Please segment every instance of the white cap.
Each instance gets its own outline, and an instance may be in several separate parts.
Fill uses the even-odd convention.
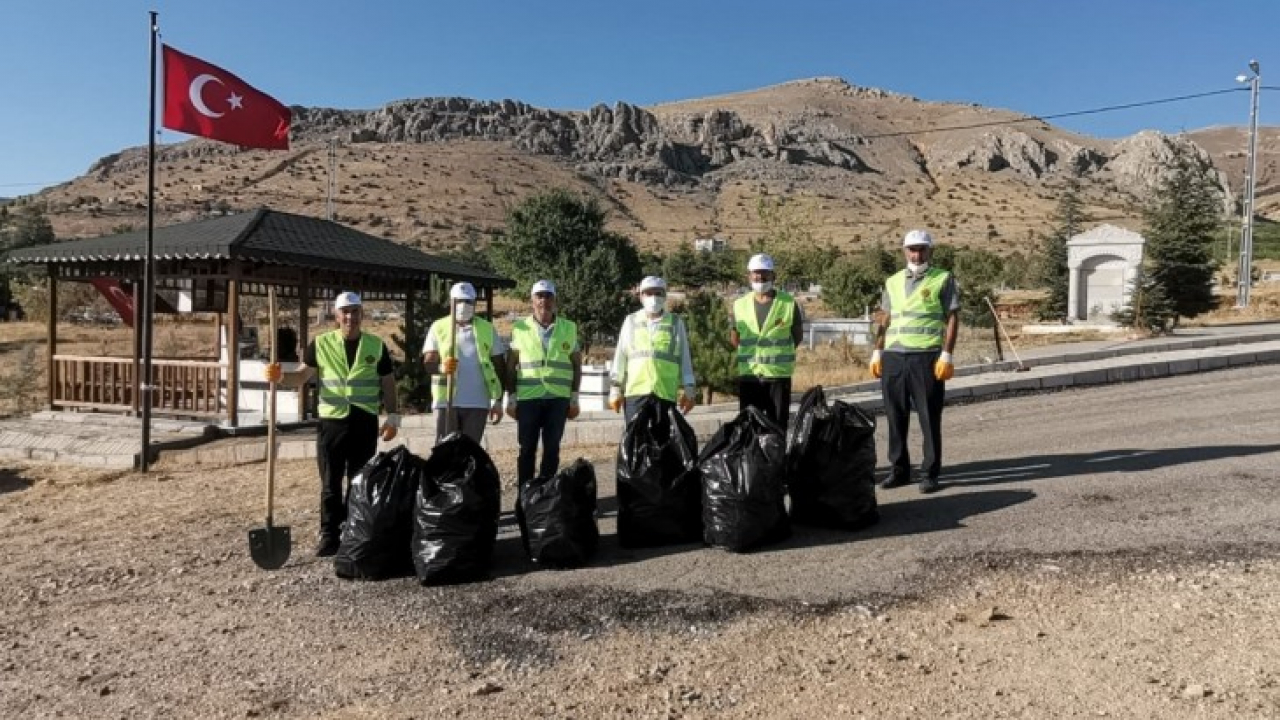
[[[450,298],[453,300],[465,300],[474,302],[476,298],[476,293],[474,288],[469,282],[460,282],[452,285],[450,291]]]
[[[646,276],[641,282],[639,288],[640,292],[650,289],[660,289],[665,293],[667,289],[667,286],[663,278],[656,276]]]
[[[335,309],[340,309],[351,306],[361,306],[362,302],[360,297],[357,293],[351,292],[341,292],[336,298],[334,302]]]
[[[773,259],[770,255],[761,253],[754,255],[749,259],[748,266],[748,271],[774,271],[774,263]]]
[[[926,230],[910,230],[905,236],[903,242],[903,247],[923,246],[928,247],[932,247],[933,240],[930,234]]]
[[[557,294],[555,284],[548,280],[539,280],[532,285],[531,292],[531,297],[541,292],[544,293],[548,293],[554,296]]]

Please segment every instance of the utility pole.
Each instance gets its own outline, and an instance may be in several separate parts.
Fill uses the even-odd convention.
[[[336,136],[329,140],[328,147],[328,162],[327,185],[326,212],[326,219],[330,221],[334,220],[334,198],[336,190],[337,154],[338,141]]]
[[[1253,230],[1255,191],[1256,187],[1256,153],[1258,118],[1258,105],[1260,82],[1260,65],[1255,59],[1248,64],[1253,76],[1241,75],[1237,77],[1237,82],[1249,82],[1251,86],[1251,101],[1250,124],[1241,238],[1239,269],[1237,280],[1237,308],[1247,308],[1249,304],[1252,278]]]

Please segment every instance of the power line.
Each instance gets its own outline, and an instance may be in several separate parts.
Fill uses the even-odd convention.
[[[1247,91],[1249,88],[1231,88],[1220,90],[1125,104],[1109,106],[1091,109],[1036,116],[1029,116],[1018,119],[1008,119],[969,124],[893,132],[858,136],[865,140],[899,137],[937,132],[942,132],[1034,122],[1042,122],[1053,119],[1090,115],[1149,106],[1172,103],[1224,94]]]

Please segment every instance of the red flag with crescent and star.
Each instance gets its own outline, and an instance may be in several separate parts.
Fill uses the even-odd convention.
[[[273,149],[288,149],[291,113],[288,107],[246,83],[235,75],[209,63],[164,45],[163,50],[165,96],[164,101],[163,126],[169,129],[250,148]]]

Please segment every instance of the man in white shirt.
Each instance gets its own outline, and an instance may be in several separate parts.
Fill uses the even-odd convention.
[[[453,285],[450,291],[452,319],[447,316],[434,321],[423,344],[423,353],[433,397],[433,408],[436,414],[436,442],[457,430],[480,443],[484,433],[486,417],[495,424],[501,420],[502,379],[506,376],[505,345],[488,320],[474,315],[476,294],[471,283],[461,282]],[[448,410],[450,390],[453,394],[453,417],[451,423]]]
[[[639,292],[643,309],[626,317],[620,331],[611,372],[611,387],[608,404],[616,413],[625,406],[624,416],[629,423],[643,397],[653,396],[666,408],[678,405],[682,413],[688,413],[694,405],[695,381],[686,328],[681,316],[665,311],[667,288],[665,281],[661,277],[649,276],[641,281]]]

